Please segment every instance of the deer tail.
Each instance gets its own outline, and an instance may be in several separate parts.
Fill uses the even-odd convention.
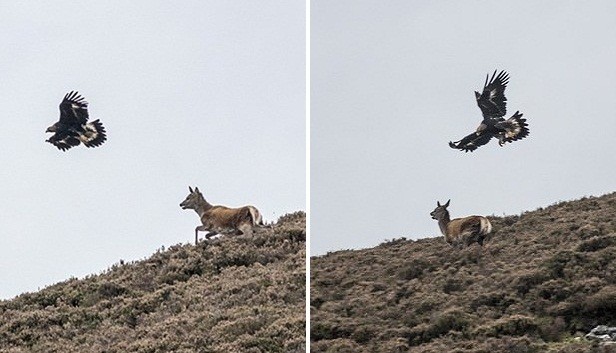
[[[492,226],[490,222],[487,218],[483,217],[481,217],[480,220],[480,231],[482,235],[486,235],[492,232]]]
[[[249,206],[250,216],[251,214],[252,222],[253,226],[264,226],[264,225],[261,213],[254,207],[253,206]]]

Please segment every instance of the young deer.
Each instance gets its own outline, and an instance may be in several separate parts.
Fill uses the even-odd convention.
[[[198,231],[208,232],[205,237],[208,239],[217,234],[237,234],[252,235],[254,226],[263,226],[264,224],[260,212],[253,206],[245,206],[238,208],[231,208],[218,205],[214,206],[207,202],[197,187],[194,190],[189,186],[189,194],[186,198],[179,206],[183,209],[193,209],[200,217],[202,225],[195,228],[195,246],[198,242]]]
[[[474,215],[462,218],[450,219],[450,215],[447,209],[450,203],[449,199],[446,204],[442,205],[437,200],[437,207],[430,214],[434,220],[438,220],[439,227],[445,238],[446,242],[453,246],[471,245],[475,240],[481,247],[485,238],[492,231],[492,225],[486,217]]]

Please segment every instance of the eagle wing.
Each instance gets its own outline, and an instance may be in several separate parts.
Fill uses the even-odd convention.
[[[494,126],[503,131],[499,133],[499,142],[501,146],[507,142],[511,142],[522,139],[529,135],[528,125],[525,118],[523,118],[523,114],[517,111],[514,115],[508,119],[498,123]]]
[[[462,150],[466,152],[471,152],[475,150],[480,146],[487,144],[493,136],[493,134],[483,130],[481,131],[473,132],[459,141],[455,142],[449,142],[449,146],[452,148]]]
[[[65,151],[71,148],[80,144],[80,141],[78,137],[78,134],[70,130],[66,130],[61,132],[56,133],[49,138],[49,139],[45,141],[52,144],[62,151]]]
[[[72,91],[67,93],[62,101],[59,106],[60,112],[60,122],[65,125],[71,126],[72,125],[82,125],[87,123],[89,117],[87,108],[88,104],[84,99],[77,91]]]
[[[506,113],[506,102],[507,100],[504,94],[505,89],[509,79],[509,74],[502,70],[497,76],[495,70],[491,78],[488,81],[489,73],[486,77],[484,85],[483,91],[480,95],[477,91],[476,96],[477,103],[482,112],[484,118],[496,118],[504,116]]]

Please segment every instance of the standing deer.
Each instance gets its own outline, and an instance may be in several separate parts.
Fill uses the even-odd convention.
[[[201,231],[207,232],[206,240],[217,234],[237,234],[252,235],[254,226],[263,226],[264,224],[260,212],[253,206],[245,206],[238,208],[232,208],[218,205],[214,206],[207,202],[197,187],[193,190],[189,185],[189,194],[186,198],[179,206],[183,209],[193,209],[200,217],[202,225],[195,228],[195,246],[198,242],[198,232]]]
[[[450,203],[449,199],[446,204],[442,205],[437,200],[437,207],[430,214],[434,220],[438,220],[439,227],[445,238],[446,242],[453,246],[471,245],[475,240],[481,247],[485,238],[492,231],[492,225],[486,217],[476,215],[450,220],[450,215],[447,209]]]

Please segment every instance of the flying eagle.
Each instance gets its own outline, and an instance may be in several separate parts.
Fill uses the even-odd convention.
[[[473,151],[479,147],[488,143],[492,137],[497,137],[499,141],[499,145],[502,146],[506,143],[518,140],[528,136],[529,132],[528,126],[525,118],[522,118],[522,114],[518,111],[511,117],[505,120],[506,108],[506,99],[504,92],[509,79],[509,75],[505,71],[501,71],[497,76],[495,70],[491,78],[487,74],[482,93],[475,91],[476,100],[478,105],[482,112],[483,120],[475,132],[456,142],[449,142],[450,147],[468,152]]]
[[[45,132],[51,132],[55,134],[45,141],[51,143],[59,149],[65,151],[82,143],[87,147],[98,147],[106,141],[106,131],[99,119],[88,122],[89,117],[87,108],[88,104],[77,92],[72,91],[66,94],[59,106],[60,112],[60,120],[48,128]]]

